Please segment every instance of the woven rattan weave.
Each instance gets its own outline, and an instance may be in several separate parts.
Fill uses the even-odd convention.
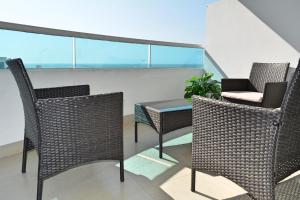
[[[192,191],[195,191],[195,170],[210,172],[227,177],[248,191],[250,197],[257,200],[275,200],[275,185],[280,181],[300,169],[300,105],[300,62],[295,72],[289,88],[285,96],[281,110],[277,110],[255,107],[224,102],[198,97],[193,97],[193,131],[192,154]]]
[[[75,167],[100,160],[120,160],[120,180],[124,181],[123,148],[123,93],[118,93],[95,95],[89,95],[89,86],[87,85],[41,89],[33,89],[33,87],[21,59],[14,59],[6,61],[8,66],[14,76],[20,91],[25,117],[25,129],[23,157],[22,173],[26,172],[27,151],[34,148],[37,151],[39,159],[37,193],[37,200],[42,200],[43,181],[50,177]]]
[[[176,99],[172,100],[160,101],[155,102],[151,102],[139,103],[135,104],[135,143],[138,139],[138,123],[143,123],[148,125],[155,129],[159,136],[159,157],[162,158],[163,154],[163,135],[175,130],[192,125],[192,108],[191,104],[187,102],[183,99]]]
[[[241,91],[247,91],[263,93],[263,97],[261,102],[256,102],[226,97],[223,97],[223,99],[229,102],[268,108],[275,108],[280,107],[283,100],[284,95],[286,91],[287,85],[286,79],[289,67],[289,63],[253,63],[249,79],[222,79],[221,84],[222,88],[222,92]]]

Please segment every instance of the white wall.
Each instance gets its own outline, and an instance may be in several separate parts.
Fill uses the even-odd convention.
[[[300,1],[298,0],[249,0],[240,0],[241,4],[242,3],[257,16],[277,33],[296,49],[300,52],[300,38],[299,40],[300,32],[300,28],[299,24],[300,14],[299,10],[300,8]]]
[[[237,0],[222,0],[208,6],[206,20],[206,28],[204,46],[209,53],[229,77],[249,77],[251,66],[253,62],[291,62],[291,66],[295,68],[300,55],[293,47],[265,24],[256,16]]]
[[[46,69],[42,70],[30,70],[29,75],[35,88],[62,86],[82,84],[89,84],[91,89],[91,93],[94,94],[123,91],[124,93],[124,115],[133,114],[133,105],[138,102],[169,99],[182,98],[184,93],[184,81],[194,75],[199,75],[202,71],[198,69],[123,69],[117,70],[99,69],[95,70],[89,69],[56,69]],[[22,140],[24,124],[22,105],[17,86],[11,74],[8,70],[1,70],[0,73],[0,132],[0,146]]]

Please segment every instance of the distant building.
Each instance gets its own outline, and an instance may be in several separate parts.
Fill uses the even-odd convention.
[[[3,69],[7,67],[5,61],[8,59],[5,57],[0,57],[0,69]]]

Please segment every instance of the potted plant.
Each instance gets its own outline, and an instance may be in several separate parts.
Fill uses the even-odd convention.
[[[221,89],[220,82],[216,80],[211,79],[214,75],[214,74],[209,72],[205,72],[200,76],[194,76],[188,80],[186,80],[186,85],[184,98],[191,102],[192,96],[195,95],[211,98],[216,99],[220,99],[221,93]]]

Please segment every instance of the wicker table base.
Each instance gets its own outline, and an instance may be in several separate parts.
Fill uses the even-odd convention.
[[[159,157],[162,158],[163,144],[163,135],[172,131],[178,129],[192,125],[192,105],[183,99],[175,99],[177,100],[172,100],[152,102],[139,103],[135,104],[135,142],[139,141],[138,140],[138,123],[143,123],[148,125],[155,129],[159,136]]]

